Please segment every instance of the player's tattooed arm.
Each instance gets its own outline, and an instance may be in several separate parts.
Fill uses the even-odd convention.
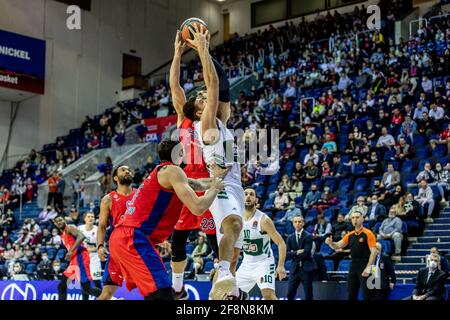
[[[201,179],[192,179],[188,178],[188,181],[189,185],[194,191],[198,192],[202,192],[206,191],[209,187],[211,182],[211,178]]]
[[[104,245],[106,236],[106,231],[108,224],[108,220],[110,213],[112,199],[109,194],[103,197],[100,206],[100,212],[97,233],[97,252],[99,257],[101,261],[106,261],[107,255],[107,251]]]

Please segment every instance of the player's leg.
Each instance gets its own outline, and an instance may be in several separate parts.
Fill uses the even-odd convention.
[[[266,300],[277,300],[277,297],[275,293],[275,290],[269,289],[262,289],[261,291],[263,299]]]
[[[115,263],[111,261],[111,256],[109,255],[106,262],[104,271],[102,279],[103,286],[101,295],[96,299],[99,300],[109,300],[113,299],[113,297],[118,287],[118,284],[113,281],[111,277],[111,273],[112,265]],[[119,272],[116,270],[112,272]]]
[[[209,246],[214,253],[216,258],[220,257],[218,255],[219,252],[217,238],[216,234],[207,234],[207,242]]]
[[[237,265],[239,260],[241,249],[235,247],[232,261],[230,265],[230,270],[234,276],[236,273]]]
[[[58,288],[59,300],[66,300],[67,298],[67,286],[68,276],[67,278],[64,274],[58,285]]]
[[[172,288],[163,288],[165,289],[160,289],[155,292],[148,295],[144,297],[144,300],[174,300],[174,293]]]
[[[191,231],[192,230],[174,230],[172,237],[172,255],[171,259],[172,277],[172,286],[175,292],[176,292],[177,300],[186,300],[190,297],[184,289],[184,272],[186,268],[187,263],[186,248],[186,243]]]
[[[237,288],[235,279],[231,271],[231,264],[236,261],[236,253],[235,246],[240,238],[242,227],[242,217],[236,214],[232,214],[225,217],[220,224],[220,231],[218,232],[219,252],[219,264],[217,274],[217,279],[213,286],[210,295],[211,299],[217,300],[221,300],[229,294],[239,294]]]
[[[255,266],[254,271],[256,278],[261,280],[257,284],[261,291],[264,300],[277,300],[277,297],[275,293],[275,270],[276,268],[274,260],[267,260]]]
[[[101,296],[102,290],[96,287],[91,286],[91,283],[89,282],[82,282],[81,284],[83,295],[83,300],[89,300],[89,295],[97,297]]]
[[[90,294],[96,297],[100,296],[102,290],[98,288],[91,286],[92,278],[90,270],[90,258],[89,253],[85,250],[78,250],[77,255],[77,264],[79,268],[79,272],[80,280],[81,285],[83,294],[83,300],[88,300]]]

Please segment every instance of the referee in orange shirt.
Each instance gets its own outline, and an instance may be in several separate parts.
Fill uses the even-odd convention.
[[[357,300],[358,298],[359,289],[361,289],[364,301],[369,299],[368,278],[371,275],[373,266],[377,255],[376,244],[376,237],[371,231],[363,226],[364,217],[361,212],[356,211],[351,214],[352,223],[355,229],[344,236],[343,239],[338,242],[333,242],[331,236],[324,241],[333,249],[336,250],[349,246],[351,259],[350,269],[348,275],[348,300]]]

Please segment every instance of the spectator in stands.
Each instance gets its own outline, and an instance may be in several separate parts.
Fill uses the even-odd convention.
[[[379,287],[375,286],[373,289],[369,289],[370,300],[387,300],[389,296],[390,292],[394,287],[396,282],[396,276],[394,267],[390,257],[383,252],[381,244],[378,241],[376,245],[377,249],[377,255],[375,264],[375,268],[376,272],[373,274],[374,278],[373,281],[377,284],[379,284]]]
[[[403,238],[402,231],[402,222],[400,218],[396,216],[396,211],[395,207],[391,207],[389,211],[389,216],[382,223],[379,230],[378,236],[378,240],[393,240],[395,249],[394,256],[397,260],[400,256],[401,252],[401,246]]]
[[[312,235],[314,242],[316,245],[316,251],[320,251],[321,246],[322,244],[328,236],[332,234],[332,228],[331,224],[327,221],[325,219],[323,215],[324,214],[318,214],[316,223],[313,230]]]
[[[431,176],[440,193],[442,203],[446,203],[446,199],[445,195],[448,189],[449,181],[449,175],[447,170],[442,170],[442,165],[438,161],[435,166],[435,170],[431,171]]]
[[[275,197],[274,202],[274,208],[277,210],[284,210],[289,203],[288,193],[284,192],[282,188],[279,188]]]
[[[293,200],[294,200],[299,197],[302,196],[303,192],[303,183],[294,175],[293,174],[292,179],[293,183],[289,191],[289,198]]]
[[[403,300],[445,300],[445,283],[447,275],[443,270],[439,270],[440,264],[440,255],[433,253],[428,256],[427,261],[427,266],[419,270],[417,275],[415,287],[412,296],[405,297]]]
[[[62,211],[64,207],[63,198],[65,190],[66,182],[61,172],[58,173],[57,192],[57,197],[58,207],[61,208]]]
[[[449,274],[450,270],[449,264],[445,256],[441,254],[438,248],[436,247],[432,247],[430,250],[430,254],[436,254],[440,256],[440,264],[439,268],[446,273]]]
[[[400,131],[400,136],[399,134],[398,138],[404,138],[406,137],[411,139],[411,141],[415,140],[413,138],[414,133],[417,131],[417,123],[413,120],[411,119],[411,115],[408,115],[408,113],[405,117],[405,121],[403,122]]]
[[[80,179],[80,175],[78,174],[76,174],[74,180],[73,180],[71,185],[72,189],[72,205],[74,205],[77,207],[82,206],[81,198],[82,186]]]
[[[65,217],[65,219],[68,224],[72,224],[76,226],[78,226],[81,222],[81,218],[78,209],[74,207],[71,208],[71,209],[68,217]]]
[[[432,189],[428,186],[428,184],[426,180],[421,180],[419,186],[420,184],[419,192],[418,190],[418,195],[414,198],[423,208],[425,211],[425,207],[428,206],[427,214],[427,218],[424,221],[427,223],[431,223],[433,222],[432,215],[435,204],[434,198],[433,197],[433,193]]]
[[[15,262],[12,269],[9,273],[8,278],[12,280],[14,280],[16,275],[24,275],[25,273],[22,266],[20,262]]]
[[[394,165],[392,164],[388,164],[388,170],[383,175],[382,182],[381,180],[381,185],[387,190],[395,188],[401,181],[400,173],[394,169]]]
[[[55,170],[52,175],[48,180],[48,186],[49,190],[48,191],[48,195],[47,206],[52,205],[52,201],[55,208],[58,211],[64,209],[57,206],[59,205],[58,200],[58,185],[59,179],[58,174]]]
[[[429,79],[427,75],[424,75],[422,79],[421,85],[424,92],[428,94],[432,93],[433,86],[432,83],[431,79]]]
[[[426,135],[428,139],[429,138],[435,133],[436,128],[436,124],[433,119],[430,118],[427,113],[424,112],[422,118],[417,121],[418,127],[418,133]]]
[[[52,236],[48,228],[44,228],[43,231],[41,239],[41,245],[46,245],[51,242]]]
[[[63,275],[63,270],[61,270],[61,264],[59,260],[54,260],[52,264],[51,278],[54,280],[61,280],[61,279]]]
[[[291,200],[289,204],[289,206],[286,212],[282,218],[274,220],[274,224],[277,226],[285,225],[285,223],[290,222],[291,222],[294,217],[297,216],[302,215],[301,209],[295,206],[295,201]]]
[[[44,225],[49,225],[52,221],[57,215],[58,214],[56,210],[55,210],[49,205],[45,208],[47,209],[42,210],[40,214],[39,215],[39,222]]]
[[[445,112],[443,108],[434,103],[432,103],[430,107],[429,115],[430,119],[434,120],[434,122],[436,125],[436,130],[439,131],[441,130],[443,126],[443,122],[445,114]]]
[[[378,202],[378,196],[376,195],[372,195],[371,198],[371,203],[369,207],[368,208],[367,215],[365,216],[365,220],[368,224],[368,228],[371,229],[374,227],[377,222],[381,222],[382,221],[387,217],[386,214],[386,209],[383,205]]]
[[[428,114],[428,108],[424,106],[421,102],[419,102],[416,104],[416,108],[414,112],[413,120],[422,120],[425,114],[429,115]]]
[[[403,137],[401,137],[398,144],[396,144],[394,148],[396,153],[395,152],[394,159],[401,162],[405,160],[410,160],[412,156],[412,151],[411,147],[406,141]]]
[[[197,240],[197,243],[192,253],[193,263],[194,263],[194,267],[191,273],[188,277],[188,279],[194,279],[198,273],[200,273],[203,268],[204,262],[204,256],[205,258],[208,252],[208,246],[203,236],[199,236]]]
[[[113,165],[111,157],[107,156],[104,163],[98,164],[97,169],[103,174],[101,183],[102,185],[102,190],[103,194],[105,194],[109,192],[111,187],[111,174],[113,167]]]
[[[305,170],[305,174],[306,172],[305,178],[307,182],[311,182],[319,177],[320,171],[316,165],[314,164],[313,160],[309,160],[306,165]]]
[[[430,142],[432,149],[435,149],[437,145],[438,144],[442,144],[446,145],[447,149],[447,153],[450,152],[450,123],[448,123],[448,125],[446,129],[439,134],[439,140],[433,139],[430,140]]]
[[[367,169],[365,172],[366,176],[372,177],[381,175],[382,171],[382,166],[380,161],[379,161],[377,153],[373,151],[374,152],[371,152],[370,160],[364,159],[363,162],[367,164]]]
[[[46,244],[52,246],[53,246],[58,248],[62,242],[62,240],[59,234],[57,229],[55,228],[53,228],[52,231],[52,237],[49,243]]]
[[[322,147],[322,149],[324,148],[331,154],[333,154],[337,152],[337,147],[336,142],[332,141],[330,135],[328,134],[326,135],[325,136],[325,142]],[[324,159],[322,155],[322,161],[327,161],[331,162],[331,158],[326,158]]]
[[[313,148],[311,148],[310,147],[309,152],[305,157],[303,162],[306,167],[311,160],[313,163],[313,165],[317,165],[319,161],[319,157],[315,152]]]
[[[338,213],[336,220],[332,225],[332,231],[333,241],[336,242],[340,241],[342,238],[342,232],[345,231],[345,232],[350,231],[351,227],[345,220],[345,218],[344,214],[340,213]]]
[[[397,216],[403,220],[404,221],[417,221],[420,214],[421,207],[419,203],[415,200],[414,201],[414,197],[411,193],[407,192],[404,197],[404,199],[403,210],[397,207],[396,209],[397,211]]]
[[[306,195],[303,204],[304,209],[307,210],[311,208],[318,203],[321,197],[321,195],[320,191],[317,190],[317,186],[314,182],[311,186],[310,190]]]
[[[32,239],[32,236],[27,227],[24,226],[18,238],[14,243],[14,244],[18,244],[21,246],[23,246],[30,243]]]
[[[357,203],[350,209],[349,213],[345,216],[345,220],[348,221],[352,220],[351,219],[351,216],[353,212],[358,212],[364,217],[366,216],[368,211],[368,207],[365,204],[365,199],[363,196],[359,196],[357,199]]]
[[[379,138],[376,145],[377,147],[378,148],[389,149],[393,148],[395,144],[395,140],[388,132],[387,128],[383,126],[382,130],[382,134]]]

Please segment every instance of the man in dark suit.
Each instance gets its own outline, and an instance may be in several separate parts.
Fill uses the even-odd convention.
[[[290,235],[287,241],[287,258],[292,260],[291,268],[289,276],[288,292],[287,296],[288,300],[294,300],[297,292],[298,287],[302,282],[303,284],[305,300],[313,300],[313,276],[317,267],[312,255],[313,243],[312,235],[303,229],[304,225],[304,218],[301,216],[297,216],[293,218],[293,225],[296,231],[291,235]]]
[[[377,249],[377,253],[374,272],[372,272],[372,278],[368,278],[372,281],[372,285],[369,289],[369,300],[387,300],[389,296],[390,292],[394,287],[396,282],[396,278],[395,271],[392,261],[389,256],[383,253],[381,244],[378,241],[376,245]]]
[[[433,253],[428,256],[427,263],[427,267],[420,269],[417,276],[416,283],[412,296],[409,296],[403,299],[405,300],[445,300],[445,283],[447,276],[447,274],[439,269],[440,261],[440,255]]]

